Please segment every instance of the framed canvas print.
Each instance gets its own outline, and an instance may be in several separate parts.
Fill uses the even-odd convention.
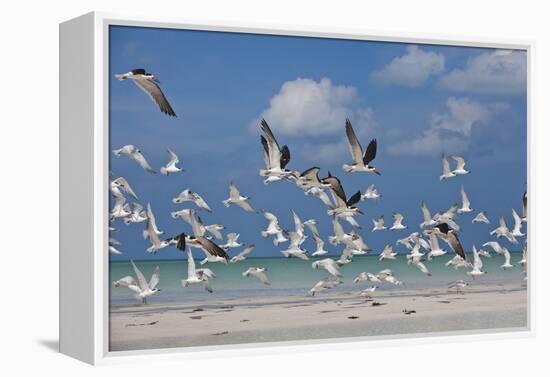
[[[61,352],[91,363],[159,353],[205,350],[223,352],[233,347],[280,346],[435,336],[523,332],[531,331],[530,303],[529,198],[529,92],[531,44],[527,43],[427,39],[422,37],[370,35],[343,31],[254,29],[241,25],[201,25],[90,13],[60,25],[61,157]]]

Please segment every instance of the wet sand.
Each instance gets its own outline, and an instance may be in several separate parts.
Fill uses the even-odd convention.
[[[466,289],[463,294],[432,289],[408,291],[404,290],[374,293],[371,300],[359,296],[357,292],[326,293],[313,297],[286,296],[158,305],[132,305],[111,308],[110,323],[110,350],[115,351],[264,342],[317,339],[327,339],[345,337],[424,333],[487,329],[523,328],[527,327],[527,290],[517,285],[497,285]]]

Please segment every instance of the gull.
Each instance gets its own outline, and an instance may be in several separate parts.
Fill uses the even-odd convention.
[[[321,260],[313,262],[312,264],[312,268],[316,269],[321,268],[325,269],[327,271],[332,275],[336,277],[342,277],[343,275],[339,272],[338,267],[338,265],[336,261],[330,258],[326,258]]]
[[[377,283],[382,283],[382,279],[381,281],[378,276],[368,272],[362,272],[352,281],[356,284],[361,282],[366,281]]]
[[[121,190],[125,192],[129,195],[136,200],[138,200],[137,196],[127,181],[124,177],[119,177],[112,181],[111,182],[110,187],[111,191],[115,197],[121,196],[123,195],[121,191],[119,190]]]
[[[125,155],[137,162],[144,170],[150,173],[156,173],[149,164],[143,155],[140,150],[133,145],[126,145],[119,149],[113,150],[113,153],[118,157],[122,155]]]
[[[149,202],[147,205],[147,211],[146,213],[147,217],[151,224],[152,229],[156,235],[159,235],[164,234],[164,231],[160,231],[157,226],[155,217],[150,204]],[[149,235],[149,224],[147,224],[145,229],[143,232],[143,237],[144,239],[148,239]]]
[[[376,275],[378,279],[384,282],[387,282],[396,285],[403,285],[404,283],[396,278],[392,270],[388,269],[384,269],[384,270],[379,271],[377,275]]]
[[[527,214],[528,210],[527,201],[527,191],[524,191],[524,193],[522,199],[522,207],[523,211],[522,216],[522,222],[527,222]]]
[[[487,217],[485,211],[482,211],[478,213],[472,221],[472,223],[484,223],[489,224],[490,222]]]
[[[151,242],[151,246],[145,250],[149,253],[156,253],[160,250],[164,248],[177,243],[177,238],[170,238],[166,240],[161,241],[153,225],[153,221],[148,217],[146,228],[147,235],[147,239]]]
[[[239,191],[232,181],[229,186],[230,190],[230,197],[222,202],[226,207],[228,207],[233,204],[237,205],[243,209],[248,212],[255,212],[255,210],[251,207],[249,203],[247,202],[249,198],[241,195]]]
[[[334,236],[329,236],[329,241],[332,245],[336,245],[340,243],[349,244],[351,244],[352,241],[357,238],[357,236],[352,234],[346,233],[344,231],[342,226],[339,222],[337,218],[333,217],[332,221],[334,232]]]
[[[220,224],[211,224],[209,225],[204,225],[205,230],[214,236],[215,238],[220,240],[224,238],[223,237],[220,231],[226,228],[224,226]]]
[[[527,247],[527,243],[525,243],[522,250],[522,259],[517,263],[521,265],[526,265],[527,261],[527,254],[528,250]]]
[[[194,192],[187,188],[175,197],[172,201],[177,204],[189,201],[193,202],[196,205],[200,208],[208,212],[212,212],[212,211],[206,202],[199,194]]]
[[[471,207],[470,202],[464,189],[464,188],[463,184],[461,187],[461,191],[462,207],[457,209],[457,211],[459,214],[472,212],[473,210]]]
[[[363,255],[372,249],[365,243],[365,242],[361,236],[353,229],[350,233],[352,237],[351,241],[346,243],[348,247],[352,249],[353,255]]]
[[[370,172],[379,175],[381,174],[375,167],[368,165],[376,158],[377,146],[377,140],[372,138],[364,154],[361,146],[354,131],[351,123],[349,119],[346,119],[346,133],[352,157],[352,165],[343,164],[343,169],[347,172]]]
[[[153,74],[146,72],[146,70],[142,68],[138,68],[123,74],[115,74],[116,78],[121,81],[130,79],[152,99],[159,107],[160,111],[170,116],[176,117],[176,115],[161,89],[158,81]]]
[[[414,247],[410,249],[409,255],[408,253],[407,256],[406,256],[410,263],[410,260],[415,258],[418,259],[425,255],[420,250],[421,245],[420,242],[420,238],[419,238],[417,239],[416,239]]]
[[[459,255],[455,255],[454,257],[447,262],[446,262],[445,266],[450,266],[452,265],[455,269],[456,270],[461,267],[470,267],[470,263],[465,260]]]
[[[251,267],[246,270],[246,271],[242,273],[242,276],[247,277],[251,275],[254,276],[259,279],[262,283],[266,285],[270,285],[270,283],[265,272],[268,269],[264,268],[256,267]]]
[[[388,228],[384,225],[385,223],[384,217],[382,214],[377,220],[373,219],[372,218],[373,226],[372,232],[377,231],[384,230]]]
[[[209,278],[214,276],[210,269],[196,269],[194,260],[190,248],[187,251],[187,256],[188,268],[187,279],[182,279],[181,283],[183,287],[187,287],[192,284],[197,284],[202,283],[204,287],[211,294],[213,290],[209,283]]]
[[[288,258],[292,256],[299,258],[303,260],[307,260],[309,259],[307,255],[305,250],[301,249],[300,245],[304,242],[304,237],[297,232],[289,232],[290,239],[290,243],[289,247],[285,250],[281,251],[284,256]]]
[[[260,169],[260,176],[267,177],[263,182],[266,184],[283,179],[296,179],[296,173],[285,169],[291,158],[289,149],[286,145],[280,148],[278,143],[267,122],[262,118],[260,127],[265,136],[261,135],[261,141],[264,151],[264,160],[266,165],[266,169]]]
[[[376,291],[378,287],[376,286],[372,286],[368,288],[367,288],[360,292],[360,296],[367,298],[372,298],[372,294]]]
[[[124,223],[127,225],[134,223],[139,223],[147,220],[147,215],[145,211],[142,206],[138,203],[134,202],[131,207],[131,213],[127,216],[124,219]]]
[[[168,175],[171,173],[176,173],[184,171],[184,169],[177,167],[177,163],[179,162],[179,159],[177,155],[169,148],[167,148],[167,152],[169,153],[170,159],[168,163],[164,166],[163,165],[160,169],[161,174],[169,176]]]
[[[301,220],[295,212],[296,211],[292,210],[291,211],[293,215],[293,219],[295,227],[295,232],[302,240],[300,244],[304,242],[306,238],[304,231],[304,225]]]
[[[393,250],[392,246],[389,244],[387,244],[384,248],[382,252],[380,253],[379,258],[380,261],[384,259],[395,260],[398,253],[394,253]]]
[[[190,224],[191,224],[191,218],[195,216],[195,211],[196,210],[187,208],[177,211],[171,212],[171,217],[175,219],[180,218]]]
[[[351,262],[354,254],[353,253],[353,249],[346,246],[342,252],[342,255],[341,253],[340,258],[335,262],[340,266],[342,266]]]
[[[497,242],[493,241],[489,241],[491,242],[487,242],[482,246],[488,246],[492,248],[495,252],[504,256],[504,262],[500,267],[504,269],[510,268],[514,266],[510,263],[511,259],[511,256],[508,250]]]
[[[324,249],[324,242],[321,238],[314,235],[313,237],[316,243],[316,250],[310,255],[315,256],[320,256],[328,254],[328,251]]]
[[[334,209],[329,209],[328,214],[337,216],[340,218],[344,218],[364,213],[354,205],[361,200],[361,192],[358,191],[347,200],[345,192],[339,179],[333,176],[329,172],[327,177],[322,180],[323,183],[327,184],[330,190],[333,200],[335,204]]]
[[[430,242],[430,250],[427,255],[427,259],[430,260],[434,257],[441,256],[445,254],[446,254],[446,250],[440,248],[439,244],[438,239],[434,232],[430,232],[429,234]]]
[[[440,181],[446,179],[451,178],[456,176],[457,175],[453,172],[451,172],[449,163],[445,154],[442,154],[443,169],[443,173],[440,177]]]
[[[382,197],[381,193],[380,195],[374,184],[371,184],[367,189],[363,195],[361,196],[361,200],[378,200]]]
[[[274,236],[273,242],[276,246],[280,243],[288,241],[288,239],[285,235],[285,233],[279,225],[277,217],[273,213],[266,211],[262,211],[263,215],[269,222],[266,230],[261,232],[262,237],[266,238],[267,237]]]
[[[472,251],[474,260],[472,270],[466,273],[474,278],[476,277],[474,276],[479,276],[485,274],[486,274],[486,272],[481,270],[483,266],[483,263],[481,259],[475,246],[474,244]]]
[[[240,235],[241,234],[235,233],[228,233],[227,236],[227,240],[225,244],[220,246],[222,249],[227,250],[231,248],[237,248],[243,246],[243,244],[237,241]]]
[[[109,238],[109,252],[112,254],[120,255],[123,253],[117,249],[114,245],[118,245],[121,243],[119,242],[113,238]]]
[[[110,215],[110,220],[113,220],[119,218],[123,218],[130,215],[132,213],[130,205],[126,203],[126,200],[124,196],[117,196],[115,199],[115,203],[111,210]]]
[[[469,285],[468,283],[463,280],[457,280],[448,284],[448,290],[451,290],[456,289],[456,293],[458,294],[459,293],[464,294],[463,289]]]
[[[328,254],[328,251],[324,249],[324,242],[321,237],[316,225],[317,225],[317,221],[313,219],[309,219],[302,224],[306,225],[309,228],[316,243],[316,250],[310,255],[315,256],[325,255]]]
[[[512,231],[512,235],[515,237],[521,237],[525,236],[525,234],[521,232],[522,224],[522,220],[515,210],[516,209],[512,209],[512,213],[514,220],[514,227]]]
[[[499,226],[492,231],[491,230],[490,235],[494,235],[498,238],[504,237],[509,241],[512,243],[517,244],[518,242],[515,237],[509,229],[507,225],[503,216],[501,215],[499,218]]]
[[[308,188],[305,192],[306,195],[312,195],[317,197],[330,209],[334,209],[334,205],[331,201],[329,197],[326,193],[323,188],[315,187],[310,187],[312,188]]]
[[[158,266],[154,269],[153,273],[149,282],[148,283],[143,274],[134,263],[131,259],[130,261],[134,271],[137,278],[137,283],[134,278],[135,277],[129,276],[124,277],[118,280],[113,283],[114,287],[125,287],[129,289],[134,292],[134,296],[137,300],[141,300],[143,304],[146,304],[147,298],[155,294],[161,290],[157,288],[160,278],[160,270]]]
[[[449,227],[447,223],[441,223],[434,228],[434,232],[444,240],[447,242],[454,252],[467,262],[467,259],[463,248],[461,244],[457,234],[454,230]]]
[[[309,290],[308,294],[312,296],[315,296],[315,294],[325,290],[334,288],[343,283],[342,282],[342,281],[335,277],[331,276],[322,279],[314,285],[314,287]]]
[[[245,260],[247,255],[252,252],[255,247],[255,244],[251,244],[251,245],[245,248],[245,249],[235,256],[231,258],[230,263],[237,263],[237,262]]]
[[[487,258],[491,258],[492,257],[490,253],[486,250],[482,249],[479,249],[478,252],[479,255]]]
[[[428,208],[426,203],[423,201],[421,205],[421,208],[423,216],[423,221],[420,225],[421,228],[432,227],[430,226],[436,225],[436,221],[432,218],[429,208]]]
[[[451,156],[452,159],[455,160],[456,164],[457,164],[455,169],[451,172],[456,176],[469,174],[470,172],[465,169],[465,161],[462,157],[458,156]]]
[[[403,215],[399,213],[395,212],[394,212],[392,216],[394,221],[392,226],[391,226],[390,230],[398,230],[405,229],[408,227],[402,224],[402,223],[404,219]]]
[[[432,275],[428,269],[421,260],[421,258],[419,257],[413,257],[408,260],[408,264],[411,264],[419,268],[421,272],[428,276],[432,276]]]

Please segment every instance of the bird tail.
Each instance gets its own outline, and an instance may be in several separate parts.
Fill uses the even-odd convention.
[[[161,167],[160,170],[161,174],[168,176],[168,173],[165,167]]]
[[[262,231],[261,233],[262,237],[266,238],[267,236],[268,238],[268,233],[266,231]]]
[[[353,171],[353,167],[349,165],[345,164],[343,164],[342,168],[347,172],[351,172]]]
[[[229,207],[230,205],[230,199],[225,199],[227,200],[223,200],[222,203],[223,203],[225,207]]]

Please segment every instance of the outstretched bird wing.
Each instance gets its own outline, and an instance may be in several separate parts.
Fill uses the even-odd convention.
[[[375,159],[377,151],[377,141],[376,139],[372,139],[368,146],[363,158],[363,162],[366,166],[367,165],[372,161]]]
[[[346,133],[348,140],[349,145],[353,164],[357,164],[363,161],[363,153],[362,148],[358,140],[354,131],[350,120],[346,118]]]
[[[159,107],[162,112],[170,116],[176,116],[176,114],[172,108],[158,84],[152,80],[145,78],[139,78],[134,80],[137,86],[145,92]]]

